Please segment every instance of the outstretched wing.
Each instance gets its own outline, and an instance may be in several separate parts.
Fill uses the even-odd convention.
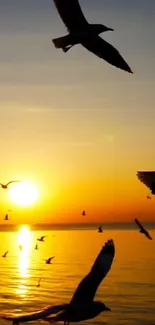
[[[144,184],[151,190],[152,190],[152,185],[154,184],[155,187],[155,171],[138,171],[137,174],[138,179]]]
[[[14,180],[16,181],[11,181],[6,184],[6,186],[7,186],[12,183],[17,182],[21,182],[18,180]]]
[[[110,269],[112,264],[115,253],[115,249],[113,240],[108,240],[102,248],[95,261],[90,272],[86,276],[79,284],[71,300],[71,304],[84,304],[89,303],[93,301],[95,294],[99,285],[106,275]]]
[[[97,56],[106,61],[110,64],[116,67],[126,71],[130,73],[132,73],[132,71],[128,64],[125,61],[118,51],[110,44],[98,36],[90,39],[88,39],[82,42],[82,45],[89,51],[93,53]]]
[[[50,264],[50,261],[56,256],[53,256],[51,257],[47,260]]]
[[[58,305],[54,306],[46,307],[38,311],[31,313],[21,314],[21,315],[13,313],[12,314],[6,313],[0,313],[0,318],[10,321],[13,321],[14,323],[27,322],[35,320],[42,319],[49,316],[49,315],[59,313],[57,312],[64,310],[67,306],[68,308],[68,304],[64,304],[62,305]]]
[[[149,240],[152,240],[152,238],[147,230],[145,234],[146,236]]]
[[[9,251],[6,251],[3,256],[4,257],[6,257]]]
[[[82,11],[78,0],[53,0],[61,18],[69,31],[72,31],[80,28],[80,29],[88,23],[85,17],[84,16]]]
[[[138,220],[139,219],[135,219],[136,224],[137,224],[140,229],[140,230],[145,231],[143,226],[142,225]]]

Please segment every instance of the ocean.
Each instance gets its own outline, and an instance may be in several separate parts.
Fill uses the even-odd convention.
[[[103,229],[103,233],[98,233],[96,228],[85,229],[45,230],[34,231],[28,226],[21,226],[18,231],[0,231],[0,257],[7,251],[9,252],[5,258],[1,257],[0,278],[0,312],[14,312],[18,313],[34,311],[48,305],[60,304],[69,302],[79,282],[87,273],[90,269],[96,257],[105,241],[112,238],[115,244],[116,254],[111,269],[103,281],[98,289],[95,299],[102,301],[112,310],[102,313],[97,317],[91,320],[82,322],[82,324],[90,323],[95,325],[100,324],[144,325],[155,324],[155,231],[153,227],[149,231],[154,240],[149,240],[134,227],[130,229],[112,229]],[[41,236],[45,236],[45,242],[38,242],[38,250],[35,249],[36,241]],[[55,256],[51,265],[47,265],[44,261],[52,256]],[[40,287],[36,287],[40,277],[41,279]],[[7,321],[0,320],[0,324],[7,324]]]

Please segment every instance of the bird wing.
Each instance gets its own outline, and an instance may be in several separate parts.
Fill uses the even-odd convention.
[[[14,180],[16,181],[11,181],[6,184],[6,186],[7,186],[12,183],[17,182],[21,182],[18,180]]]
[[[151,189],[152,184],[155,183],[155,171],[138,171],[137,174],[138,179],[150,189]]]
[[[141,230],[145,231],[144,227],[142,225],[138,220],[139,219],[135,219],[136,224],[137,224],[140,229]]]
[[[149,233],[150,232],[146,231],[145,234],[148,239],[152,240],[152,238]]]
[[[3,256],[6,256],[8,253],[8,251],[6,251]]]
[[[48,261],[50,262],[54,257],[55,256],[53,256],[49,258]]]
[[[43,240],[46,236],[43,236],[39,239]]]
[[[22,314],[18,315],[20,314],[12,313],[13,314],[7,313],[0,313],[0,318],[11,321],[18,323],[21,322],[28,322],[34,320],[41,319],[47,317],[51,314],[55,314],[63,310],[67,307],[68,307],[68,304],[64,304],[62,305],[58,305],[47,307],[44,308],[38,311],[30,313]]]
[[[92,302],[94,298],[97,289],[99,285],[106,275],[110,269],[112,264],[115,253],[115,249],[113,240],[108,240],[102,248],[95,261],[90,271],[79,284],[71,300],[71,304],[84,304]]]
[[[80,28],[80,29],[88,23],[85,17],[84,16],[82,11],[78,0],[65,0],[67,1],[61,0],[53,0],[61,18],[69,31],[72,31]]]
[[[126,71],[132,73],[132,71],[128,64],[125,61],[118,51],[117,49],[116,49],[110,44],[101,38],[102,37],[96,36],[98,37],[92,37],[91,39],[89,38],[81,43],[87,50],[93,53],[97,56],[106,61],[110,64],[116,67]]]

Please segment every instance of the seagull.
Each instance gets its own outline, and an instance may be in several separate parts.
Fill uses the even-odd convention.
[[[44,261],[46,261],[46,264],[51,264],[51,260],[56,256],[53,256],[51,257]]]
[[[1,256],[5,258],[7,255],[9,251],[7,251]]]
[[[98,232],[101,233],[103,232],[102,227],[100,225],[98,228]]]
[[[72,47],[77,44],[81,44],[85,48],[100,58],[105,60],[110,64],[116,67],[126,71],[130,73],[133,73],[129,66],[120,54],[112,45],[108,43],[98,35],[102,33],[108,31],[113,31],[113,29],[105,26],[101,24],[89,24],[84,15],[81,8],[78,0],[53,0],[56,7],[61,18],[66,26],[69,33],[68,35],[58,38],[52,40],[56,48],[61,48],[65,53]]]
[[[19,245],[19,249],[22,250],[23,248],[23,246],[21,245]]]
[[[138,171],[137,174],[138,179],[150,189],[152,194],[155,195],[155,171]]]
[[[38,283],[36,287],[40,287],[41,278],[39,278]]]
[[[138,220],[139,219],[135,219],[136,224],[137,224],[140,229],[140,232],[144,234],[148,239],[152,240],[151,235],[150,237],[149,233],[142,225]]]
[[[84,216],[86,216],[86,211],[84,209],[82,212],[83,217]]]
[[[150,200],[153,199],[148,195],[146,198]]]
[[[42,319],[47,321],[51,323],[58,322],[64,322],[64,325],[69,325],[70,322],[78,322],[94,318],[104,311],[110,311],[110,309],[103,303],[99,301],[94,301],[95,294],[100,284],[110,269],[114,258],[115,252],[115,247],[112,239],[108,240],[102,248],[95,261],[91,269],[87,275],[83,279],[79,284],[71,300],[68,304],[56,305],[44,308],[36,312],[32,313],[19,315],[20,314],[8,314],[0,313],[0,317],[7,320],[11,321],[16,325],[22,322],[27,322],[35,320]],[[52,313],[55,316],[49,317]]]
[[[4,218],[4,220],[8,221],[9,219],[8,214],[6,214]]]
[[[38,237],[37,241],[44,242],[44,238],[48,236],[43,236],[39,238]]]
[[[8,187],[11,183],[20,182],[19,180],[15,181],[11,181],[6,184],[4,184],[0,183],[0,184],[3,189],[7,189]]]
[[[36,242],[35,249],[36,250],[38,250],[38,244]]]

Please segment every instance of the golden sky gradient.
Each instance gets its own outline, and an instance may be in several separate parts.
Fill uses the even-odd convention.
[[[66,54],[54,48],[51,39],[65,34],[66,30],[61,21],[53,4],[49,1],[34,0],[33,3],[29,0],[24,5],[15,0],[12,8],[12,0],[8,0],[6,4],[0,4],[2,19],[0,23],[0,40],[1,44],[0,61],[1,74],[0,78],[1,160],[0,181],[5,183],[13,179],[29,180],[39,188],[40,197],[36,204],[26,208],[17,207],[10,200],[6,191],[0,189],[0,199],[1,223],[3,223],[3,216],[11,207],[10,223],[31,222],[36,223],[43,222],[52,223],[79,222],[130,221],[135,217],[141,216],[141,220],[155,220],[155,198],[149,201],[145,199],[150,191],[136,179],[136,170],[155,170],[155,133],[154,129],[155,113],[154,105],[155,101],[155,67],[154,63],[155,51],[155,45],[151,43],[154,38],[154,18],[155,2],[151,2],[149,8],[144,0],[133,0],[123,6],[122,0],[117,0],[117,7],[114,1],[95,1],[81,0],[82,7],[89,21],[104,24],[115,29],[114,33],[107,33],[101,36],[118,48],[135,73],[131,75],[112,67],[89,53],[78,45]],[[86,210],[86,217],[81,216],[82,209]]]

